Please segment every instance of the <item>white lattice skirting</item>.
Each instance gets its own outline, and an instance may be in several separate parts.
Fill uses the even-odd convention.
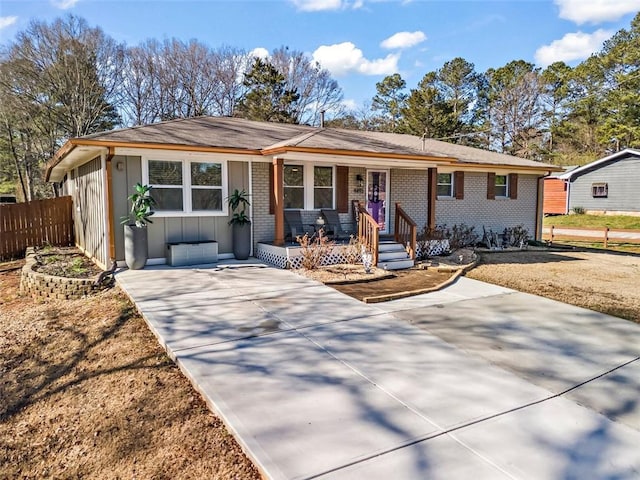
[[[256,249],[256,257],[264,262],[283,269],[297,269],[302,267],[302,254],[300,246],[285,246],[281,247],[268,244],[258,243]],[[347,262],[344,252],[344,246],[337,245],[333,247],[332,251],[324,260],[323,265],[333,265]],[[435,256],[444,254],[449,252],[449,240],[431,240],[428,244],[429,251],[427,256]],[[420,247],[418,246],[417,256],[421,256]]]
[[[296,269],[301,268],[303,258],[300,246],[288,246],[282,247],[266,244],[258,243],[256,250],[256,257],[265,262],[280,268]],[[333,265],[347,262],[344,252],[344,246],[337,245],[333,247],[332,251],[324,260],[323,265]]]

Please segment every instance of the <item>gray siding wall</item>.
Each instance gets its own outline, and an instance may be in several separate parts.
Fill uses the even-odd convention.
[[[148,226],[149,258],[164,258],[166,254],[166,243],[171,242],[180,242],[214,240],[218,242],[219,254],[232,253],[231,227],[227,224],[231,216],[201,217],[196,216],[174,217],[162,217],[152,216],[153,223]],[[124,237],[123,228],[120,224],[120,218],[128,213],[129,207],[127,199],[136,183],[142,181],[141,157],[131,157],[115,156],[112,161],[112,180],[116,253],[117,260],[124,260]],[[235,188],[249,190],[248,163],[237,161],[228,161],[229,189],[230,194]],[[118,162],[124,162],[124,169],[120,172],[117,167]]]
[[[76,243],[104,266],[108,265],[107,250],[108,239],[105,227],[105,206],[103,184],[103,172],[101,168],[101,159],[98,157],[76,168],[77,172],[74,178],[73,198],[74,206],[74,223]]]
[[[619,212],[640,212],[640,190],[637,185],[640,178],[640,159],[632,156],[609,163],[577,177],[570,185],[569,208],[581,207],[589,211],[600,212],[612,211]],[[608,198],[593,198],[592,193],[592,183],[608,183]]]
[[[522,223],[529,232],[531,237],[535,237],[537,186],[537,176],[518,174],[518,199],[503,199],[487,200],[487,172],[465,172],[464,179],[464,199],[436,199],[436,224],[445,224],[450,227],[455,224],[465,223],[466,225],[475,226],[475,231],[481,235],[483,226],[496,232],[500,232],[507,227],[513,227]]]

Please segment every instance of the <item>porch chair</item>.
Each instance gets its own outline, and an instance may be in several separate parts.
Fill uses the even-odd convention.
[[[306,228],[303,222],[300,210],[285,210],[284,213],[286,230],[285,233],[285,241],[292,243],[296,243],[296,236],[302,236],[306,233],[312,234],[312,232],[309,232],[309,228]]]
[[[350,236],[356,234],[356,229],[354,223],[341,223],[337,210],[333,209],[321,209],[321,213],[325,220],[327,227],[327,231],[332,232],[334,240],[348,240]]]

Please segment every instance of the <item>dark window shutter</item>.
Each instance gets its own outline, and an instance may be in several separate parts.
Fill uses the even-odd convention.
[[[275,204],[274,181],[274,166],[272,162],[269,166],[269,214],[275,214]]]
[[[510,174],[509,177],[509,197],[512,199],[517,199],[518,189],[518,174]]]
[[[487,199],[491,200],[495,199],[495,173],[489,172],[487,175]]]
[[[345,166],[336,166],[336,207],[339,213],[348,213],[349,209],[349,200],[348,202],[349,193],[348,178],[349,168]]]
[[[464,171],[455,171],[454,174],[454,190],[455,198],[460,200],[464,198]]]

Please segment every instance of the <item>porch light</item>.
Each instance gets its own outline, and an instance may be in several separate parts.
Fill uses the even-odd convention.
[[[362,175],[360,174],[356,174],[355,178],[358,184],[359,189],[364,187],[364,179]]]

